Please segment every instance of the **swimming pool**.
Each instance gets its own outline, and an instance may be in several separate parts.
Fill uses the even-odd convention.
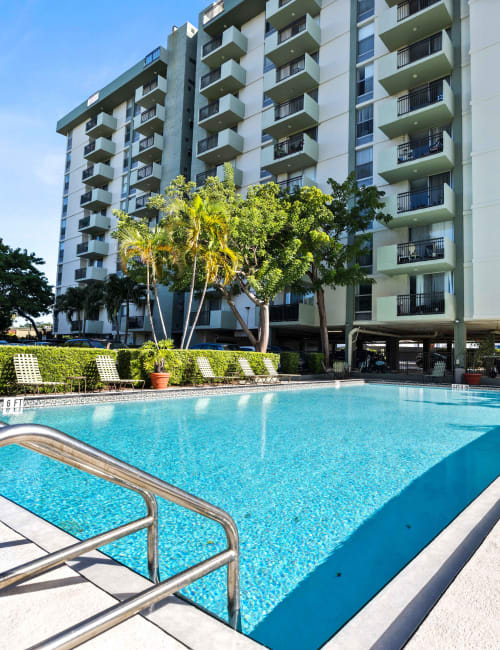
[[[235,519],[241,534],[242,619],[245,633],[275,650],[311,650],[319,647],[500,473],[500,394],[481,392],[461,393],[439,388],[356,385],[335,389],[330,386],[243,394],[38,410],[8,418],[10,423],[30,421],[53,426],[164,479],[227,510]],[[142,500],[123,490],[21,448],[0,449],[0,482],[2,494],[83,539],[138,516],[143,510]],[[173,505],[160,502],[160,567],[163,577],[183,569],[224,548],[225,536],[218,526]],[[186,589],[186,595],[218,615],[225,617],[225,582],[222,570]],[[107,546],[105,552],[146,575],[145,532]]]

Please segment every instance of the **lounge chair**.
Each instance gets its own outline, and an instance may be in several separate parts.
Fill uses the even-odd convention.
[[[137,383],[141,383],[141,391],[144,387],[144,380],[140,379],[120,379],[115,361],[112,356],[100,355],[96,357],[96,364],[100,380],[104,384],[108,386],[111,385],[119,388],[120,385],[131,385],[133,388]]]
[[[436,361],[431,374],[428,374],[424,375],[424,379],[426,378],[430,378],[431,382],[434,378],[442,378],[446,375],[445,374],[446,365],[444,361]]]
[[[239,375],[223,376],[216,376],[214,373],[210,363],[208,359],[205,357],[198,356],[200,357],[196,357],[196,362],[200,373],[203,378],[209,382],[214,383],[218,381],[224,382],[225,381],[230,381],[240,379]]]
[[[248,360],[240,357],[238,358],[238,362],[241,368],[243,374],[245,378],[255,382],[262,381],[260,382],[271,381],[276,381],[276,379],[268,374],[264,375],[256,375],[250,365]]]
[[[333,363],[333,367],[327,371],[327,374],[331,374],[334,378],[338,379],[339,378],[344,378],[348,374],[347,369],[347,362],[340,360],[335,360]]]
[[[301,378],[301,375],[296,374],[280,373],[277,372],[270,358],[264,358],[263,361],[265,367],[270,377],[271,377],[279,381],[281,379],[286,379],[290,381],[294,378]]]
[[[40,387],[52,387],[55,393],[58,386],[65,386],[66,382],[55,382],[43,381],[40,371],[37,356],[30,354],[21,354],[13,356],[17,385],[28,387],[28,386],[36,388],[36,392],[39,393]]]

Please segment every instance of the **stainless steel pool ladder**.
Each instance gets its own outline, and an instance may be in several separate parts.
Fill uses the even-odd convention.
[[[230,625],[240,630],[239,541],[237,525],[227,512],[211,504],[57,430],[44,426],[32,424],[9,425],[0,421],[0,447],[15,444],[133,491],[144,499],[147,509],[146,516],[7,571],[0,575],[0,589],[31,578],[90,551],[143,529],[147,529],[148,559],[149,576],[155,585],[141,593],[110,608],[46,640],[35,647],[46,650],[74,648],[126,620],[208,574],[227,565],[227,599]],[[227,549],[161,582],[159,577],[158,512],[156,497],[160,497],[221,524],[226,534]]]

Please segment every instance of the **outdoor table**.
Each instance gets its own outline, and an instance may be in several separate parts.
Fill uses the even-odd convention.
[[[81,393],[81,384],[83,380],[84,389],[84,393],[88,392],[87,391],[87,380],[86,376],[70,376],[66,379],[70,381],[70,392],[73,392],[73,386],[74,382],[78,381],[78,393]]]

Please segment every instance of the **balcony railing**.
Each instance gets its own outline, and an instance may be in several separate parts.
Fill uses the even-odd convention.
[[[203,26],[209,22],[213,19],[218,15],[224,11],[224,0],[219,0],[216,2],[204,12],[203,17]]]
[[[403,67],[437,52],[442,49],[442,33],[439,33],[397,51],[397,65],[398,69]]]
[[[426,261],[439,259],[443,259],[445,254],[444,243],[444,237],[399,244],[397,248],[397,264],[408,264],[422,261]]]
[[[198,188],[205,184],[206,181],[208,177],[215,177],[217,174],[217,170],[215,167],[204,172],[197,174],[196,179],[196,183]]]
[[[442,205],[444,204],[444,184],[442,186],[421,190],[402,193],[398,194],[397,201],[397,210],[398,214],[427,208]]]
[[[98,117],[96,116],[88,121],[87,120],[86,126],[85,128],[86,132],[90,130],[96,126],[97,125]]]
[[[91,165],[82,172],[82,181],[84,182],[93,175],[94,171],[94,167],[95,166]]]
[[[152,81],[148,83],[143,86],[143,93],[142,91],[143,96],[144,96],[153,90],[158,87],[158,79],[157,77],[152,80]]]
[[[288,139],[282,142],[277,143],[274,147],[274,156],[275,160],[280,159],[289,155],[303,151],[304,145],[304,134],[299,134]]]
[[[156,116],[157,112],[157,110],[156,105],[148,110],[141,113],[141,124],[144,123],[149,120]]]
[[[220,66],[219,68],[210,72],[206,74],[201,77],[200,85],[201,89],[203,89],[219,80],[221,77],[222,71]]]
[[[305,57],[303,56],[295,60],[280,67],[276,69],[276,81],[279,82],[283,81],[292,76],[305,69]]]
[[[222,35],[219,36],[214,38],[205,44],[202,49],[202,56],[204,57],[206,56],[221,46],[223,41],[222,36]]]
[[[197,323],[197,326],[210,326],[210,316],[211,312],[208,310],[201,310]],[[190,323],[191,327],[194,323],[196,312],[190,312]]]
[[[135,210],[147,207],[147,204],[152,195],[152,193],[148,193],[140,196],[136,198],[136,202],[135,206]]]
[[[139,142],[139,152],[142,152],[154,145],[155,138],[154,135],[153,135],[143,139]]]
[[[306,16],[300,19],[288,26],[282,29],[278,34],[278,43],[280,44],[292,38],[300,33],[306,29]]]
[[[424,107],[434,104],[443,100],[443,83],[441,80],[440,82],[432,83],[425,88],[415,91],[413,91],[403,96],[398,99],[398,116],[401,116]]]
[[[77,255],[88,252],[89,246],[88,242],[84,242],[77,245]]]
[[[301,188],[303,184],[303,176],[298,176],[293,178],[277,183],[280,188],[282,192],[290,192],[297,188]]]
[[[201,154],[217,146],[218,144],[218,134],[215,134],[211,136],[198,142],[198,154]]]
[[[136,317],[129,317],[128,321],[128,325],[129,329],[143,329],[144,327],[144,317],[142,316],[138,316]]]
[[[296,98],[287,102],[280,104],[275,107],[275,121],[283,119],[304,109],[304,96]]]
[[[87,269],[85,266],[84,268],[76,269],[75,272],[75,280],[80,280],[86,278],[87,273]]]
[[[92,191],[89,191],[82,195],[81,194],[80,204],[81,206],[89,202],[92,198]]]
[[[91,142],[84,147],[84,156],[85,156],[94,151],[96,147],[96,141],[92,141],[94,142]]]
[[[270,322],[297,322],[299,319],[299,304],[292,304],[288,305],[270,305]]]
[[[398,146],[397,156],[398,164],[404,163],[439,153],[443,151],[443,132],[425,138],[411,141]]]
[[[80,320],[76,320],[78,321],[71,321],[70,326],[70,331],[73,332],[81,332],[82,330],[82,321]]]
[[[280,8],[286,5],[287,4],[288,4],[293,0],[279,0],[279,8]]]
[[[155,165],[151,164],[146,166],[139,169],[137,173],[137,180],[141,180],[147,178],[153,174],[154,168],[154,166]]]
[[[399,295],[397,298],[397,312],[398,316],[424,315],[427,314],[445,314],[445,297],[444,292],[437,292],[435,293],[426,293],[406,295]]]
[[[217,100],[201,108],[199,112],[199,120],[200,122],[218,113],[220,106],[219,100]]]
[[[397,22],[401,21],[418,12],[440,1],[441,0],[406,0],[399,3],[397,10]]]
[[[90,216],[86,216],[86,217],[81,218],[78,223],[78,228],[80,229],[88,227],[90,224]]]

